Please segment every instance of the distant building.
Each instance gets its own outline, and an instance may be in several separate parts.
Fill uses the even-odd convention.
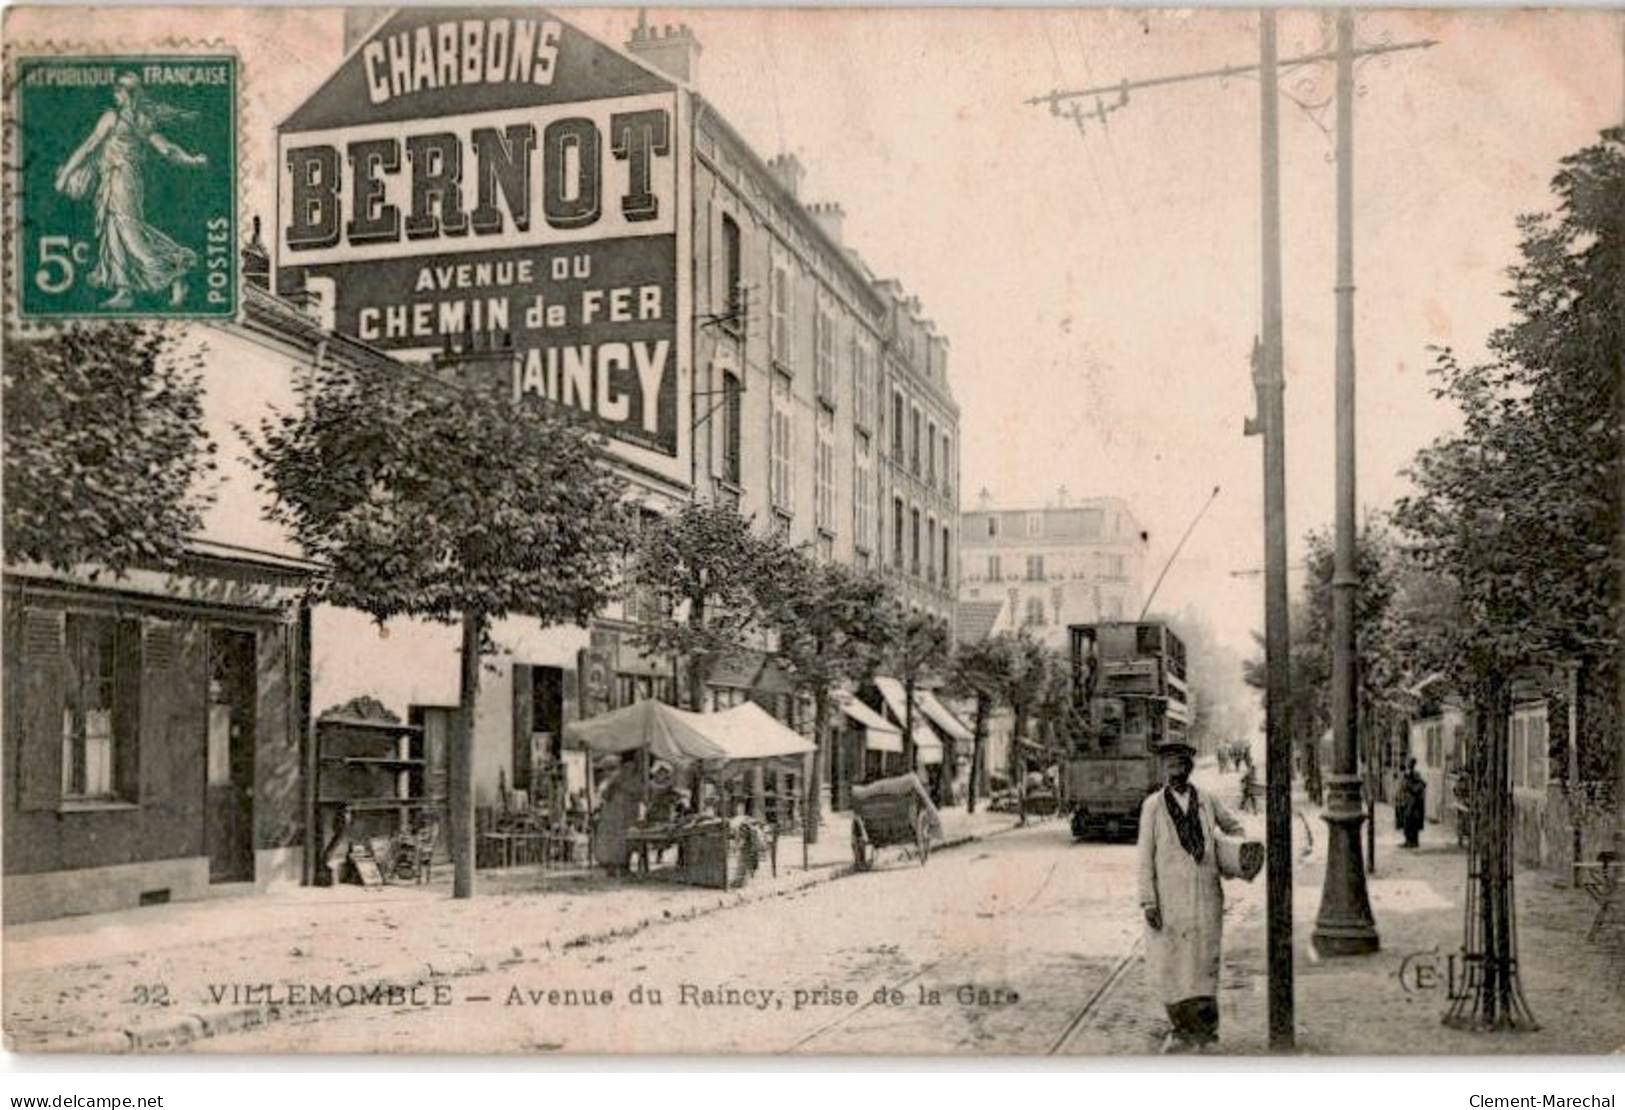
[[[989,634],[1026,628],[1057,649],[1065,648],[1068,624],[1105,620],[1134,620],[1144,602],[1147,538],[1129,505],[1118,496],[1070,500],[1063,486],[1055,501],[1043,507],[996,507],[984,489],[975,509],[962,513],[959,570],[960,616]],[[987,619],[990,605],[1000,606],[990,623]]]

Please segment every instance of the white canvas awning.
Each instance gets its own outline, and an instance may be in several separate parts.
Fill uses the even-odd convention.
[[[923,765],[941,763],[943,756],[941,742],[926,723],[926,719],[917,692],[915,702],[916,712],[914,721],[913,736],[918,762]],[[874,683],[894,721],[901,727],[908,721],[905,709],[906,696],[903,684],[897,679],[885,676],[876,676]]]
[[[691,713],[651,699],[644,699],[631,706],[564,726],[565,744],[610,754],[648,749],[652,756],[680,767],[695,762],[714,764],[745,760],[794,759],[815,751],[810,742],[769,715],[752,701],[715,713]]]
[[[916,691],[916,704],[934,724],[953,740],[964,743],[971,743],[974,738],[972,732],[930,691]]]
[[[856,698],[846,698],[841,704],[842,714],[865,731],[865,749],[875,751],[901,753],[903,747],[901,730]]]

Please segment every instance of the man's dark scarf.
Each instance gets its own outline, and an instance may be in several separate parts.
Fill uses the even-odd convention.
[[[1183,809],[1175,803],[1171,785],[1164,788],[1165,805],[1181,845],[1197,863],[1203,862],[1205,847],[1205,837],[1200,820],[1198,792],[1193,784],[1186,784],[1189,792],[1189,803]]]

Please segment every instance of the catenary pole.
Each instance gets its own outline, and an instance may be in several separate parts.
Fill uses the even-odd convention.
[[[1356,485],[1353,239],[1353,112],[1354,16],[1345,8],[1337,15],[1336,104],[1336,216],[1335,473],[1333,603],[1333,645],[1331,707],[1333,736],[1332,768],[1326,779],[1328,843],[1322,898],[1312,939],[1318,952],[1330,956],[1368,954],[1379,949],[1379,939],[1370,907],[1360,843],[1360,827],[1365,818],[1358,764],[1359,709],[1356,634],[1357,569],[1356,564]]]
[[[1283,324],[1280,221],[1279,124],[1276,13],[1267,8],[1260,13],[1260,190],[1262,343],[1255,372],[1260,420],[1264,437],[1263,459],[1265,507],[1266,739],[1267,950],[1269,1046],[1276,1052],[1290,1051],[1295,1045],[1295,996],[1292,945],[1292,880],[1290,790],[1289,643],[1286,560]]]

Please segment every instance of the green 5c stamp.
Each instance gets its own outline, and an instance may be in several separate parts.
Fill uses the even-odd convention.
[[[17,273],[19,307],[23,318],[118,317],[222,318],[234,316],[237,306],[237,61],[232,56],[146,55],[129,57],[31,57],[18,59],[14,69],[20,181]]]

